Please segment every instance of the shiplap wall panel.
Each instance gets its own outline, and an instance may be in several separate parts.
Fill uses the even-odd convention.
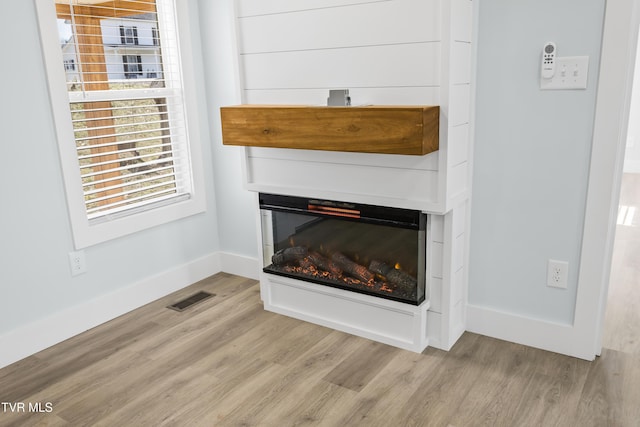
[[[259,161],[262,159],[277,159],[302,162],[309,162],[324,163],[328,165],[339,164],[347,166],[365,166],[373,168],[390,168],[437,172],[438,168],[438,153],[434,152],[424,156],[400,155],[365,153],[304,150],[295,150],[276,148],[252,147],[247,148],[248,156],[254,161]]]
[[[441,278],[431,277],[428,283],[430,283],[429,295],[428,295],[431,305],[429,310],[435,312],[442,313],[442,291],[443,283]]]
[[[270,53],[272,54],[243,55],[245,89],[337,88],[427,86],[438,86],[440,82],[440,69],[438,61],[440,45],[434,42],[400,45],[359,47],[339,49]]]
[[[443,335],[442,318],[443,317],[441,313],[430,310],[428,310],[427,324],[429,340],[429,345],[436,348],[442,348],[443,342],[446,340],[441,336]]]
[[[284,13],[301,11],[345,6],[361,4],[382,3],[394,2],[398,0],[237,0],[237,13],[239,17],[269,14]]]
[[[446,346],[450,348],[464,332],[466,328],[466,301],[458,301],[454,306],[451,312],[448,334],[448,342]]]
[[[402,87],[400,88],[349,88],[353,105],[368,105],[372,104],[387,105],[440,105],[440,87]],[[270,89],[246,90],[244,102],[250,104],[272,104],[276,102],[280,104],[305,105],[326,105],[327,101],[329,88],[316,89],[296,88],[294,89]]]
[[[449,126],[452,127],[458,126],[469,123],[470,105],[470,85],[453,85],[450,89],[449,112]]]
[[[467,215],[467,206],[464,202],[454,210],[453,214],[452,233],[456,238],[460,236],[465,233],[467,224],[466,225]]]
[[[452,14],[455,18],[452,23],[452,36],[454,41],[472,42],[473,21],[472,2],[471,0],[448,0],[452,2]]]
[[[433,215],[429,218],[431,218],[431,240],[440,243],[444,243],[444,216],[440,215]]]
[[[450,199],[454,199],[461,195],[467,190],[468,182],[468,167],[467,162],[463,162],[463,163],[450,167],[448,173],[448,187],[447,191],[449,195]]]
[[[460,84],[469,84],[471,80],[471,44],[463,42],[454,42],[452,49],[452,55],[450,67],[451,67],[451,83],[455,85]]]
[[[464,244],[465,240],[464,233],[454,237],[453,253],[452,266],[454,272],[456,272],[463,268],[464,264]]]
[[[464,299],[464,289],[465,273],[464,266],[454,273],[454,276],[452,282],[451,298],[454,304],[457,304]]]
[[[431,277],[441,279],[443,279],[443,266],[444,248],[444,244],[437,242],[433,242],[432,247],[431,262],[432,260],[432,270]]]
[[[440,215],[430,215],[428,219],[427,238],[427,264],[426,268],[427,278],[427,289],[428,295],[431,305],[429,311],[442,313],[442,308],[443,282],[442,278],[443,274],[444,240],[444,216]]]
[[[448,133],[448,147],[449,151],[448,162],[449,166],[456,166],[468,160],[469,130],[469,123],[449,128]]]
[[[417,209],[417,205],[435,202],[428,197],[437,194],[434,187],[437,182],[437,172],[431,171],[391,168],[383,168],[360,165],[330,164],[319,162],[307,162],[292,160],[263,158],[251,162],[251,168],[248,172],[248,186],[255,186],[257,190],[269,192],[269,188],[290,189],[284,194],[304,195],[330,199],[332,192],[338,192],[346,196],[337,200],[371,203],[367,198],[377,199],[384,198],[386,205],[399,207],[413,205],[409,208]]]
[[[297,12],[294,17],[289,14],[273,14],[241,18],[242,35],[239,48],[241,54],[341,48],[347,47],[381,45],[440,41],[440,16],[439,5],[436,1],[414,0],[395,0],[397,1],[364,4],[346,7],[337,7]]]

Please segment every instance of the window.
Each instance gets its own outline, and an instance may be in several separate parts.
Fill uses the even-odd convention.
[[[142,76],[142,60],[140,55],[123,55],[122,57],[124,72],[126,78],[137,78],[138,76]]]
[[[193,100],[185,96],[189,89],[183,83],[193,84],[193,78],[182,78],[185,70],[190,72],[189,64],[179,62],[181,48],[183,52],[190,47],[188,30],[177,38],[176,11],[181,11],[187,6],[176,7],[175,0],[126,0],[101,2],[94,0],[36,0],[54,115],[76,247],[83,247],[199,212],[204,211],[203,183],[196,129],[187,125],[187,113],[198,115]],[[161,34],[156,45],[138,46],[138,29],[149,34]],[[65,72],[73,65],[78,79],[72,84],[66,84]],[[62,59],[64,54],[75,54],[76,62]],[[113,39],[120,38],[126,46],[113,45]],[[137,26],[122,25],[134,19]],[[59,40],[68,40],[61,51]],[[160,46],[160,39],[167,44]]]
[[[127,27],[121,25],[120,30],[121,44],[126,45],[138,45],[138,36],[137,27],[133,26]]]
[[[153,27],[152,30],[152,41],[154,46],[159,46],[160,44],[159,34],[157,28]]]

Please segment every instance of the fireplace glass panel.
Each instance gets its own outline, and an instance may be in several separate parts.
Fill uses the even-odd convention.
[[[264,194],[260,194],[260,206],[262,219],[263,248],[265,272],[294,278],[310,282],[417,305],[425,300],[425,233],[426,215],[418,211],[359,204]]]

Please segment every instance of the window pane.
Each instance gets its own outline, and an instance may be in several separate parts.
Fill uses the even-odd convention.
[[[110,2],[90,4],[58,5],[58,28],[71,102],[72,118],[87,215],[91,218],[189,192],[189,186],[181,180],[181,155],[186,156],[186,150],[177,150],[184,142],[184,120],[177,119],[182,116],[179,99],[171,102],[164,77],[162,54],[179,56],[169,48],[161,49],[159,34],[161,30],[154,0],[140,0],[133,2]],[[84,98],[78,98],[76,92],[85,92]],[[90,93],[92,102],[85,101]]]
[[[73,121],[87,212],[91,214],[114,208],[118,208],[177,193],[171,130],[168,118],[166,98],[115,101],[96,103],[72,103]]]
[[[67,17],[59,12],[58,31],[65,64],[72,62],[80,67],[65,67],[69,91],[88,91],[118,89],[128,88],[155,87],[165,87],[162,58],[163,54],[159,34],[159,24],[154,1],[146,2],[135,2],[125,10],[116,9],[108,13],[116,18],[106,18],[99,16],[92,16],[87,12],[104,13],[99,7],[84,7],[76,6],[72,9],[77,14]],[[130,86],[124,82],[133,78],[148,80],[143,83],[136,83]],[[130,8],[140,7],[141,11],[137,13]],[[133,69],[127,65],[135,62]],[[154,12],[147,12],[152,7]],[[134,61],[126,60],[134,57]],[[106,1],[105,5],[112,4]]]

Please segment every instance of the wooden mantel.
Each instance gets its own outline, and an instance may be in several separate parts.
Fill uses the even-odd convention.
[[[439,106],[381,106],[329,107],[278,105],[241,105],[221,108],[223,144],[227,145],[338,151],[415,155],[423,155],[439,150]]]

